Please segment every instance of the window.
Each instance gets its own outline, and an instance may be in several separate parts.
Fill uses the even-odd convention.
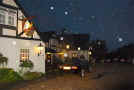
[[[8,16],[8,24],[10,25],[14,25],[14,16]]]
[[[23,61],[29,60],[29,49],[21,49],[20,52],[20,60]]]
[[[16,23],[17,17],[16,19],[17,15],[17,12],[14,10],[6,8],[0,6],[0,24],[2,24],[14,26],[16,25]]]
[[[0,24],[5,24],[5,18],[6,20],[5,13],[3,10],[0,10]]]
[[[77,53],[73,53],[72,55],[73,57],[77,57]]]
[[[15,18],[14,17],[15,13],[12,11],[8,11],[8,24],[10,25],[14,25],[15,24],[15,20],[14,22]]]

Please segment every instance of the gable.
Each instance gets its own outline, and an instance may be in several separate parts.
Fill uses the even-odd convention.
[[[13,26],[17,28],[18,29],[10,31],[4,28],[3,30],[2,28],[3,34],[1,35],[15,36],[19,37],[17,36],[21,37],[30,38],[32,38],[28,36],[24,33],[24,31],[22,27],[23,23],[23,19],[25,18],[29,18],[30,16],[26,13],[24,9],[21,5],[17,0],[4,0],[0,1],[4,4],[2,5],[6,5],[6,8],[10,10],[12,7],[13,9],[12,10],[16,12],[14,19],[16,25]],[[36,39],[40,39],[40,37],[37,32],[37,31],[36,27],[34,33],[32,37],[35,38]],[[31,20],[27,20],[30,22],[31,22]],[[8,20],[8,18],[4,19],[7,20]],[[5,16],[8,17],[8,15]],[[36,26],[34,25],[33,25],[34,27]],[[6,24],[7,26],[7,23]]]
[[[19,7],[18,6],[15,2],[14,0],[4,0],[1,2],[7,5],[8,5],[15,7]]]

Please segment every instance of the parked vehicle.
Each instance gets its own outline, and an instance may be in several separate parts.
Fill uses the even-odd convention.
[[[113,62],[118,62],[120,60],[117,58],[113,58]]]
[[[127,59],[121,58],[120,61],[122,63],[130,63],[128,64],[132,63],[132,59]]]
[[[132,59],[127,59],[126,62],[130,64],[132,63]]]
[[[123,58],[121,58],[120,61],[121,63],[125,63],[127,61]]]
[[[111,63],[113,61],[111,59],[107,59],[103,62],[107,63]]]
[[[65,71],[78,70],[78,66],[77,66],[74,64],[70,62],[66,62],[61,65],[59,65],[59,69]]]
[[[69,60],[67,61],[60,65],[59,64],[59,69],[63,71],[71,71],[77,73],[81,72],[81,69],[85,69],[83,70],[88,71],[89,69],[89,64],[87,60],[82,60],[75,58],[71,60]]]

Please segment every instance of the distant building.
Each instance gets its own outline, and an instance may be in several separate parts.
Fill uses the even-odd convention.
[[[57,48],[59,44],[58,41],[59,43],[57,36],[55,32],[51,31],[49,32],[40,32],[41,37],[44,42],[45,44],[46,42],[46,47],[49,48],[56,50],[57,50]]]
[[[105,59],[107,53],[107,49],[106,42],[105,40],[95,40],[90,42],[90,46],[92,47],[92,54],[93,52],[92,56],[97,59],[95,60],[99,62],[99,60]]]
[[[70,58],[84,56],[87,61],[89,58],[89,43],[90,37],[89,39],[89,34],[75,34],[70,31],[68,31],[64,29],[65,30],[63,30],[60,32],[53,31],[45,32],[41,32],[41,35],[43,40],[46,44],[47,47],[52,49],[56,50],[56,53],[53,53],[53,54],[62,59],[65,59],[66,57],[72,59]],[[79,51],[78,49],[79,47]]]
[[[43,47],[45,47],[39,36],[37,32],[37,30],[33,24],[32,24],[31,20],[27,14],[18,2],[17,0],[0,0],[0,43],[0,54],[1,52],[4,56],[8,57],[8,68],[12,68],[16,71],[19,71],[20,67],[19,68],[20,63],[27,60],[31,60],[33,62],[34,66],[33,70],[31,71],[41,72],[45,72],[45,53]],[[42,49],[39,47],[42,46]]]
[[[59,51],[59,40],[58,40],[56,32],[52,31],[48,31],[50,32],[40,32],[41,37],[45,44],[46,48],[45,52],[46,56],[46,64],[52,63],[53,61],[53,57],[56,56],[58,51]]]
[[[88,56],[89,49],[88,51],[89,47],[89,35],[87,34],[66,34],[68,35],[64,35],[64,39],[65,37],[64,42],[65,40],[66,45],[70,45],[70,49],[68,49],[68,57],[71,58],[76,57],[80,58],[80,56],[84,56],[87,61],[89,58],[89,54]]]

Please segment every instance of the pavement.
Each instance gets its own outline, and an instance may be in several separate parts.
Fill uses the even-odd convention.
[[[130,64],[126,64],[112,63],[113,64],[110,63],[106,64],[97,64],[96,67],[94,67],[92,72],[90,73],[86,73],[86,75],[82,80],[78,74],[65,73],[61,75],[58,75],[54,76],[54,74],[50,75],[50,77],[44,77],[40,79],[31,81],[18,84],[14,85],[7,89],[7,90],[130,90],[134,90],[134,65]],[[5,90],[6,90],[6,89],[2,89]]]

